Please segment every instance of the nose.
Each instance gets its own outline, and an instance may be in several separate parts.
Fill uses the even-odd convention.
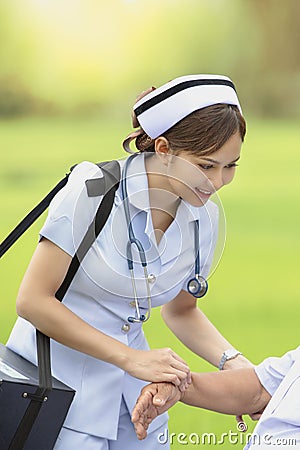
[[[222,188],[226,183],[225,177],[222,169],[221,169],[217,171],[216,171],[208,177],[209,181],[215,192]]]

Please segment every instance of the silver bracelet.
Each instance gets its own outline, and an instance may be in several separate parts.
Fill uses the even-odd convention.
[[[231,360],[242,354],[242,353],[237,350],[233,348],[232,348],[223,352],[222,356],[219,363],[218,368],[219,370],[223,370],[224,366],[225,363],[229,360]]]

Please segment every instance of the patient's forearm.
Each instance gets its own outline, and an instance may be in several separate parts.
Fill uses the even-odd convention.
[[[192,383],[182,397],[181,401],[189,405],[211,410],[222,413],[235,415],[250,414],[255,413],[265,407],[271,397],[265,389],[264,389],[255,373],[254,369],[250,368],[246,368],[209,373],[192,373]]]

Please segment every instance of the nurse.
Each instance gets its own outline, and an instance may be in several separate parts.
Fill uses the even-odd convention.
[[[22,282],[17,299],[18,319],[9,339],[8,346],[27,359],[36,363],[35,327],[52,338],[51,350],[53,375],[77,391],[54,450],[95,449],[99,450],[140,449],[153,450],[157,448],[157,434],[166,428],[167,416],[162,415],[152,422],[146,441],[138,442],[129,416],[144,382],[171,382],[184,391],[191,381],[189,368],[179,355],[167,348],[149,349],[142,330],[142,322],[149,317],[151,307],[162,306],[163,319],[177,337],[195,353],[220,369],[248,367],[251,363],[223,337],[197,306],[197,296],[203,295],[214,252],[218,226],[218,208],[210,199],[211,195],[233,180],[246,128],[234,85],[229,78],[217,75],[193,75],[178,78],[158,88],[145,91],[134,106],[133,125],[140,128],[123,141],[126,150],[133,139],[139,153],[132,159],[119,161],[122,171],[122,181],[116,193],[112,211],[102,231],[84,259],[62,303],[54,297],[64,278],[70,262],[97,210],[101,197],[89,194],[86,181],[103,177],[102,170],[91,162],[82,162],[72,171],[67,184],[52,201],[47,219],[40,233],[40,240]],[[140,262],[140,253],[135,245],[131,246],[131,256],[134,278],[128,266],[128,227],[142,246],[148,273]],[[195,279],[201,282],[201,291],[195,290]]]

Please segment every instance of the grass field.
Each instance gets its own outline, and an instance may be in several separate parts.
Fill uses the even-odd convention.
[[[255,363],[270,355],[279,355],[299,344],[299,317],[300,309],[298,283],[298,257],[300,253],[300,213],[299,204],[300,196],[299,155],[300,131],[298,123],[274,121],[257,122],[249,120],[248,132],[236,178],[220,195],[226,216],[226,245],[219,266],[210,278],[209,294],[198,305],[230,341]],[[98,161],[124,156],[120,143],[128,130],[126,124],[99,118],[80,120],[27,118],[10,121],[0,121],[0,240],[4,239],[12,228],[68,170],[71,165],[82,160]],[[172,449],[201,447],[207,449],[217,445],[222,433],[228,433],[220,447],[241,449],[246,438],[236,430],[235,418],[189,408],[184,405],[176,405],[170,413],[170,432],[178,433],[172,439]],[[0,341],[5,342],[15,320],[15,299],[19,284],[37,241],[37,235],[45,216],[1,259],[0,274]],[[180,344],[161,321],[159,311],[154,311],[152,320],[144,326],[152,347],[170,346],[190,363],[192,370],[206,371],[212,369],[209,365],[194,355]],[[253,430],[253,424],[248,417],[249,430]],[[203,433],[213,433],[211,440]]]

